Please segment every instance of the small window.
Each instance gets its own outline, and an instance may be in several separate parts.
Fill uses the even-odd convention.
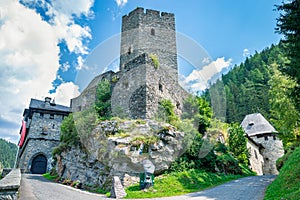
[[[163,88],[162,84],[159,83],[159,89],[162,93],[163,92]]]
[[[257,158],[258,160],[257,152],[258,151],[254,150],[256,160]]]
[[[40,117],[43,118],[44,117],[44,113],[40,113]]]
[[[50,114],[50,119],[54,119],[54,114]]]
[[[180,102],[178,101],[177,100],[176,105],[177,109],[180,109]]]
[[[276,136],[274,134],[273,139],[274,140],[276,140]]]
[[[270,159],[268,158],[264,159],[267,161]]]
[[[152,28],[151,31],[151,35],[155,36],[155,29]]]
[[[56,128],[55,127],[55,124],[52,124],[52,129]]]
[[[128,54],[129,56],[132,52],[132,50],[131,45],[128,49]]]
[[[124,89],[128,89],[129,85],[128,82],[125,82],[123,85]]]
[[[266,142],[268,140],[268,136],[266,136],[264,138]]]

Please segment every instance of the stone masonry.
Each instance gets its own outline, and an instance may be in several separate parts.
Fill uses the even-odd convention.
[[[255,114],[250,114],[245,117],[241,124],[249,139],[252,145],[256,143],[256,149],[250,149],[252,153],[250,158],[250,162],[252,169],[261,169],[256,171],[259,175],[263,174],[270,174],[277,175],[278,171],[276,167],[276,160],[284,155],[284,151],[282,142],[277,136],[277,132],[273,126],[259,113],[253,113]],[[261,154],[263,158],[263,166],[260,160],[260,154]],[[256,157],[254,151],[258,152]],[[257,151],[258,150],[259,146],[263,147]]]
[[[61,123],[64,117],[68,115],[70,111],[69,107],[58,105],[53,102],[52,103],[50,98],[46,97],[44,102],[36,99],[31,99],[29,109],[25,109],[23,116],[26,123],[26,137],[22,147],[19,148],[19,152],[17,162],[17,167],[21,168],[22,172],[29,173],[33,173],[38,172],[34,170],[48,171],[52,168],[51,164],[52,160],[52,152],[53,148],[59,145],[60,139],[60,131]],[[35,167],[35,170],[32,169]]]
[[[79,111],[91,106],[95,102],[96,94],[96,87],[101,80],[105,79],[110,81],[112,88],[111,105],[113,115],[121,117],[128,117],[133,119],[142,118],[152,118],[156,115],[159,103],[163,99],[170,99],[175,107],[176,114],[181,114],[184,99],[188,94],[178,83],[177,49],[176,46],[175,20],[174,14],[152,10],[141,8],[137,8],[127,15],[123,16],[122,21],[121,51],[120,54],[120,71],[115,73],[110,71],[95,77],[86,89],[78,97],[71,100],[71,105],[72,111]],[[157,60],[158,65],[154,65]]]

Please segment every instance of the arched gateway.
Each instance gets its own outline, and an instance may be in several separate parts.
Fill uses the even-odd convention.
[[[38,155],[37,156],[33,158],[31,168],[31,173],[36,174],[42,174],[46,173],[47,167],[47,159],[44,155],[40,154]]]

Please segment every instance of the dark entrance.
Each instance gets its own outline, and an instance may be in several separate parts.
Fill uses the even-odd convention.
[[[31,172],[34,174],[42,174],[46,173],[47,165],[47,160],[45,156],[43,155],[37,155],[32,161]]]

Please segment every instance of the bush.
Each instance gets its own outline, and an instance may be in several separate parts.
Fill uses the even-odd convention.
[[[229,130],[229,139],[228,144],[229,142],[229,148],[230,152],[232,152],[235,158],[236,157],[239,161],[239,163],[243,164],[248,165],[249,161],[249,155],[250,157],[248,150],[246,146],[247,142],[247,138],[243,135],[245,134],[244,131],[240,125],[235,123],[236,124],[231,124]]]
[[[288,152],[281,157],[276,161],[276,167],[279,172],[280,170],[289,157],[292,153],[294,151],[290,150]]]
[[[156,70],[157,68],[158,70],[159,66],[158,56],[154,54],[150,54],[149,56],[151,59]]]
[[[157,116],[158,120],[162,120],[170,124],[174,125],[179,119],[179,118],[175,113],[174,108],[175,110],[175,106],[172,104],[171,100],[167,99],[164,99],[159,102],[159,103]]]
[[[105,120],[111,118],[111,85],[109,81],[107,80],[102,80],[99,84],[97,88],[96,95],[95,109],[97,112],[99,117]]]

